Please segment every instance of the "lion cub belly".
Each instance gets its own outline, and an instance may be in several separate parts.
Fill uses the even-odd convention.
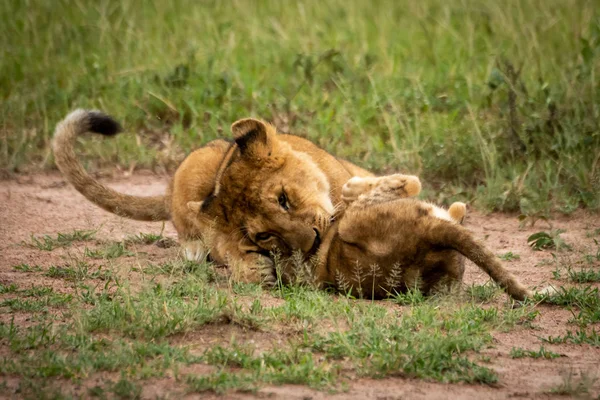
[[[454,250],[434,248],[424,241],[429,229],[434,229],[435,219],[440,219],[453,223],[461,222],[466,210],[463,203],[459,203],[448,210],[426,203],[411,199],[400,200],[374,205],[366,209],[354,209],[350,207],[338,225],[335,234],[329,241],[329,249],[326,259],[326,273],[319,278],[343,290],[348,290],[357,296],[380,298],[412,288],[417,288],[427,293],[446,287],[461,281],[464,271],[464,257]]]

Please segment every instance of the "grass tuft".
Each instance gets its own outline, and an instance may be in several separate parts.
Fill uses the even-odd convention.
[[[54,167],[49,144],[56,123],[75,107],[100,108],[114,115],[131,133],[106,141],[88,140],[81,152],[88,166],[111,165],[173,168],[188,151],[212,139],[223,137],[227,126],[240,117],[254,115],[273,121],[282,131],[300,133],[341,157],[346,157],[376,171],[407,171],[420,175],[441,204],[465,197],[490,210],[514,210],[533,221],[547,217],[553,209],[568,213],[580,207],[599,208],[596,148],[600,147],[597,77],[600,71],[600,21],[595,2],[529,0],[506,8],[490,1],[475,5],[470,2],[390,2],[373,7],[369,2],[335,0],[325,3],[313,0],[286,6],[274,0],[255,3],[199,2],[188,0],[138,2],[126,0],[75,8],[67,0],[30,6],[23,2],[5,1],[0,6],[4,32],[0,40],[0,94],[0,168],[12,171]],[[69,40],[49,42],[47,37],[61,37]]]
[[[31,242],[24,244],[41,250],[50,251],[60,247],[67,247],[76,242],[84,242],[93,240],[96,233],[96,231],[76,230],[71,233],[58,233],[56,238],[46,235],[37,237],[33,235],[31,237]]]
[[[548,350],[541,346],[539,350],[537,351],[530,350],[526,350],[521,348],[512,348],[510,354],[511,358],[525,358],[525,357],[538,359],[539,358],[548,359],[552,359],[561,357],[561,355]]]

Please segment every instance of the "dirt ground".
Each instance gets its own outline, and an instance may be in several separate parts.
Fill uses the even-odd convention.
[[[490,366],[498,373],[499,382],[496,387],[460,384],[445,384],[396,377],[379,380],[361,379],[350,382],[348,392],[330,394],[295,385],[265,387],[256,394],[237,393],[226,395],[225,398],[314,399],[328,398],[341,399],[380,399],[513,398],[549,398],[560,397],[548,391],[569,379],[576,381],[582,376],[596,378],[588,396],[595,399],[600,393],[600,348],[587,345],[562,344],[558,345],[544,344],[547,349],[564,356],[553,360],[525,358],[514,359],[509,356],[513,347],[537,350],[542,343],[539,338],[562,335],[575,327],[567,322],[572,316],[568,310],[553,306],[539,305],[539,318],[534,321],[535,329],[515,329],[509,332],[494,332],[494,347],[483,351],[490,359]],[[162,230],[162,223],[148,223],[126,220],[105,212],[86,200],[57,174],[46,175],[24,176],[0,182],[0,283],[27,286],[33,284],[49,285],[59,292],[68,292],[69,288],[62,286],[59,280],[15,272],[13,266],[23,263],[45,267],[59,261],[65,256],[64,252],[45,252],[23,246],[21,242],[30,240],[31,235],[51,234],[98,227],[97,240],[120,240],[126,236],[142,232],[157,233]],[[516,215],[496,214],[485,215],[476,211],[471,211],[465,225],[498,254],[510,252],[520,255],[520,259],[503,263],[529,287],[557,284],[552,275],[555,266],[549,251],[533,251],[527,244],[526,238],[534,232],[549,229],[546,222],[538,221],[534,227],[519,228],[519,222]],[[569,216],[559,216],[551,221],[552,227],[567,230],[561,236],[575,249],[558,257],[577,257],[580,252],[596,252],[592,232],[600,227],[600,215],[581,210]],[[137,173],[132,176],[123,176],[106,181],[116,190],[141,195],[162,194],[166,185],[165,179],[149,173]],[[143,397],[163,396],[172,398],[177,385],[171,377],[155,380],[150,380],[144,388]],[[144,257],[150,260],[165,260],[178,254],[178,247],[164,248],[146,245],[143,249]],[[223,332],[212,327],[205,332],[187,335],[182,339],[190,343],[195,340],[207,343],[212,335],[221,336]],[[466,283],[485,283],[489,279],[470,263],[467,267]],[[164,235],[176,239],[176,231],[168,222],[164,228]],[[220,397],[215,395],[188,395],[189,398]],[[278,335],[270,335],[262,339],[276,341]],[[253,339],[252,332],[238,337]]]

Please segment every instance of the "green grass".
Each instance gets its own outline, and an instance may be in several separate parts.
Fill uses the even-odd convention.
[[[32,265],[22,263],[22,264],[16,265],[12,268],[16,271],[25,272],[37,272],[42,271],[41,267],[37,265]]]
[[[153,244],[160,240],[164,238],[161,234],[144,233],[142,232],[136,235],[132,235],[128,236],[125,240],[125,244]]]
[[[47,311],[49,307],[59,308],[70,303],[73,297],[71,294],[55,293],[52,287],[40,286],[32,286],[25,289],[20,289],[15,283],[7,286],[0,285],[0,294],[12,294],[16,296],[0,300],[0,307],[6,307],[12,312],[18,311],[31,312],[36,312]]]
[[[103,248],[94,250],[86,248],[84,254],[87,257],[94,259],[113,259],[118,258],[124,256],[128,257],[134,255],[131,251],[127,250],[126,243],[124,242],[116,242],[105,245]]]
[[[511,261],[518,260],[520,259],[520,255],[512,252],[508,252],[499,255],[499,258],[506,261]]]
[[[31,237],[31,242],[24,244],[41,250],[50,251],[60,247],[67,247],[76,242],[84,242],[93,240],[96,233],[96,231],[75,230],[71,233],[58,233],[56,238],[49,235],[45,235],[37,237],[33,235]]]
[[[14,293],[18,291],[18,286],[15,284],[7,284],[9,285],[0,284],[0,294],[10,293]]]
[[[541,231],[533,234],[528,237],[527,241],[529,245],[532,249],[537,251],[549,249],[562,250],[570,250],[573,248],[568,244],[564,240],[560,235],[566,231],[562,229],[557,229],[549,232]]]
[[[501,291],[492,283],[468,286],[466,296],[455,291],[428,297],[416,290],[395,294],[387,301],[359,300],[314,289],[310,285],[280,286],[268,291],[257,285],[231,283],[210,264],[175,260],[158,265],[139,265],[136,280],[111,275],[104,280],[100,279],[104,271],[79,260],[62,267],[52,267],[44,272],[46,276],[69,281],[72,294],[61,294],[46,286],[21,287],[14,284],[0,285],[0,308],[13,317],[7,322],[0,322],[0,348],[9,355],[0,361],[0,375],[18,377],[20,392],[33,398],[47,392],[57,397],[70,395],[68,389],[91,381],[87,394],[95,397],[138,398],[147,379],[176,378],[178,389],[192,393],[243,391],[255,391],[267,385],[298,384],[325,391],[343,391],[353,379],[398,376],[442,382],[496,385],[499,377],[477,353],[494,345],[492,332],[531,328],[539,313],[533,302],[520,303],[520,307],[512,307],[512,303],[493,301]],[[591,324],[598,323],[598,288],[584,287],[560,288],[548,301],[572,311],[577,327],[563,336],[540,338],[545,344],[599,345],[598,334]],[[512,358],[526,357],[549,360],[561,356],[541,346],[538,350],[515,348],[509,353]],[[192,364],[205,364],[197,375],[187,369]],[[21,313],[31,313],[27,326],[18,321]],[[188,334],[203,340],[186,341]],[[244,331],[243,339],[239,339],[237,331]],[[61,378],[62,388],[55,384]]]
[[[29,299],[13,298],[2,300],[0,302],[0,307],[7,307],[13,312],[17,311],[30,312],[46,312],[49,307],[61,307],[71,302],[72,298],[71,294],[52,294],[54,295],[44,297],[40,299]]]
[[[0,307],[5,307],[11,312],[23,311],[24,312],[46,312],[48,307],[59,308],[69,304],[73,298],[72,294],[55,293],[52,287],[34,286],[24,289],[20,289],[15,283],[8,286],[0,285],[0,294],[12,294],[17,296],[0,300]]]
[[[539,351],[527,350],[520,348],[515,348],[511,349],[510,357],[514,358],[533,358],[537,359],[539,358],[548,359],[552,359],[561,357],[561,355],[548,350],[541,345]]]
[[[585,329],[581,328],[573,332],[569,330],[564,336],[550,337],[541,339],[544,341],[551,344],[568,343],[580,345],[583,344],[587,344],[596,347],[600,347],[600,335],[595,329],[591,329],[589,332]]]
[[[69,281],[78,282],[88,279],[97,279],[105,281],[112,278],[112,272],[102,268],[102,266],[96,267],[93,266],[84,261],[76,260],[69,264],[58,266],[50,266],[48,270],[43,274],[46,276],[51,278],[62,279]]]
[[[486,303],[492,301],[501,291],[499,286],[493,282],[490,282],[483,285],[479,285],[473,284],[467,288],[467,293],[471,296],[473,300]]]
[[[600,322],[600,296],[598,287],[588,286],[581,287],[571,287],[567,288],[563,287],[558,288],[556,293],[548,297],[547,302],[569,308],[573,314],[573,322],[586,327],[588,324]]]
[[[62,0],[31,5],[15,1],[1,2],[0,20],[4,21],[0,44],[0,168],[14,171],[53,167],[49,143],[56,123],[75,107],[99,108],[113,114],[130,132],[114,140],[90,140],[79,150],[88,165],[174,166],[180,150],[186,152],[214,138],[228,136],[228,126],[236,119],[252,115],[275,121],[282,130],[302,134],[336,154],[378,171],[405,171],[418,174],[429,187],[424,191],[441,203],[465,198],[489,209],[516,210],[533,220],[554,210],[570,212],[579,207],[597,208],[600,173],[596,156],[600,144],[598,78],[600,70],[600,10],[593,1],[568,0],[499,2],[384,1],[371,2],[334,0],[326,3],[313,0],[288,5],[278,1],[249,2],[176,0],[171,2],[125,0],[83,5]]]
[[[577,271],[570,268],[567,272],[570,280],[577,283],[581,283],[600,282],[600,270],[596,270],[589,268],[583,268]]]
[[[136,398],[146,379],[174,374],[189,392],[225,392],[232,390],[255,390],[265,385],[299,384],[323,390],[343,390],[349,381],[348,372],[353,376],[380,378],[397,375],[447,382],[494,384],[497,380],[495,372],[468,356],[492,344],[491,331],[526,324],[537,316],[530,303],[518,308],[500,306],[483,309],[475,302],[449,294],[426,297],[416,290],[394,297],[388,302],[375,302],[334,295],[305,286],[282,286],[268,292],[256,285],[229,285],[226,279],[215,272],[211,264],[174,261],[164,266],[159,281],[155,271],[141,270],[143,285],[133,288],[128,280],[110,280],[96,284],[85,284],[91,273],[84,267],[52,268],[47,271],[53,277],[71,280],[75,283],[74,295],[61,295],[46,287],[2,286],[7,297],[0,304],[8,313],[45,311],[49,307],[59,308],[68,305],[67,319],[58,319],[43,313],[28,326],[18,325],[14,316],[10,323],[0,323],[0,346],[11,354],[0,363],[0,374],[20,377],[23,392],[33,396],[44,387],[48,393],[63,393],[53,382],[57,377],[76,383],[103,372],[121,372],[121,378],[94,385],[89,395]],[[232,325],[257,336],[275,333],[285,342],[259,346],[250,341],[239,342],[234,336],[220,337],[218,343],[207,344],[202,352],[179,340],[187,334],[203,334],[204,329],[216,325]],[[193,363],[203,363],[213,368],[206,374],[177,373],[182,367]],[[280,299],[275,305],[263,302],[264,295]],[[396,303],[408,305],[401,309]]]

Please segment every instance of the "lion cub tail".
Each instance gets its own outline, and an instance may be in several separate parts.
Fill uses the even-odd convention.
[[[111,117],[101,112],[78,109],[72,112],[62,121],[57,125],[53,139],[52,145],[55,161],[59,169],[72,185],[89,200],[109,212],[132,219],[147,221],[157,221],[168,220],[170,216],[168,211],[166,196],[143,197],[127,195],[117,192],[103,185],[89,175],[78,160],[74,151],[74,145],[78,136],[88,132],[98,133],[107,136],[113,136],[121,131],[121,126]]]
[[[497,257],[481,243],[474,238],[470,231],[459,225],[439,220],[440,223],[433,226],[429,233],[432,244],[443,247],[449,247],[459,252],[472,261],[485,272],[509,294],[513,298],[521,301],[533,295],[514,275],[504,268]]]

